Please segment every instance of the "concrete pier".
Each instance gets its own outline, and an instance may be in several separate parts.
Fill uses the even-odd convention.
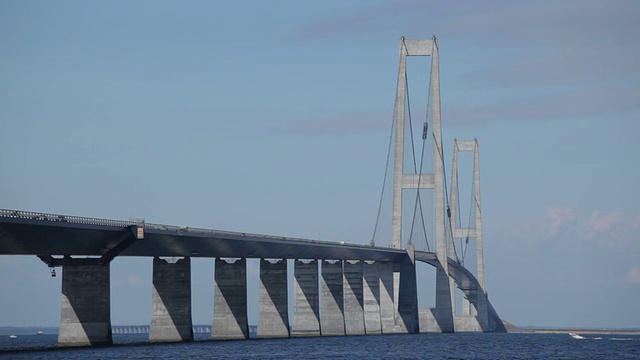
[[[153,292],[152,315],[149,337],[149,342],[168,342],[193,341],[192,313],[191,308],[191,263],[190,258],[183,258],[174,263],[155,257],[153,261]]]
[[[363,287],[363,262],[359,261],[344,261],[343,281],[344,287],[344,313],[345,331],[346,335],[365,335],[364,310]]]
[[[365,334],[370,335],[381,334],[382,332],[380,314],[380,291],[379,262],[367,263],[369,262],[363,262],[363,303],[365,327]]]
[[[442,332],[435,318],[434,313],[435,309],[431,308],[422,307],[418,309],[419,319],[419,329],[420,333],[440,333]]]
[[[410,243],[406,248],[408,256],[400,265],[400,278],[398,302],[398,312],[396,318],[396,327],[400,326],[399,332],[414,333],[419,333],[419,328],[417,290],[417,284],[415,260],[415,247]]]
[[[286,259],[281,259],[273,261],[262,259],[260,261],[260,289],[259,318],[257,332],[257,338],[280,338],[289,337],[287,282],[287,263]]]
[[[318,284],[318,264],[317,260],[304,261],[302,260],[295,260],[294,267],[294,302],[292,331],[291,336],[320,336],[320,322]]]
[[[248,339],[249,333],[247,307],[246,266],[246,259],[229,260],[218,257],[215,261],[214,316],[212,332],[212,339],[217,340]]]
[[[98,265],[62,266],[62,297],[61,316],[58,340],[58,346],[75,346],[104,345],[112,343],[112,333],[110,315],[110,264]]]
[[[344,308],[343,295],[343,276],[342,261],[338,261],[331,263],[330,261],[322,260],[322,282],[321,305],[321,315],[320,319],[321,325],[321,332],[322,336],[345,336]]]
[[[442,333],[451,333],[455,331],[454,322],[454,317],[452,299],[452,290],[450,287],[450,278],[448,273],[442,268],[442,259],[436,269],[436,306],[434,316]]]
[[[383,262],[379,264],[380,294],[380,314],[382,333],[386,334],[395,332],[395,317],[394,294],[393,277],[394,279],[393,263],[389,262]]]
[[[474,316],[454,316],[455,331],[456,333],[461,332],[482,332],[482,328],[480,326],[476,317]]]
[[[481,331],[490,331],[491,327],[489,316],[489,312],[487,295],[483,291],[479,291],[477,297],[477,307],[475,312],[476,316],[475,317],[479,326],[481,329]]]

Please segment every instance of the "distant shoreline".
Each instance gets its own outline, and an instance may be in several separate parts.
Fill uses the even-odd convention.
[[[640,330],[612,330],[582,329],[566,329],[522,329],[521,333],[528,333],[551,334],[566,334],[570,333],[581,334],[591,334],[614,335],[640,335]],[[519,333],[519,331],[510,331],[510,333]]]
[[[508,333],[527,333],[550,334],[567,334],[571,333],[580,334],[591,334],[614,335],[640,335],[640,329],[606,329],[584,328],[564,328],[525,327],[521,327],[504,320],[503,321]]]

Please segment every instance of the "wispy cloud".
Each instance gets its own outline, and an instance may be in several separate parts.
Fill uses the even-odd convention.
[[[480,106],[470,106],[455,104],[444,105],[442,109],[442,121],[454,125],[484,124],[496,121],[520,121],[573,118],[583,116],[587,116],[615,111],[621,112],[640,109],[640,90],[627,85],[613,84],[608,84],[589,87],[572,91],[558,91],[548,94]],[[391,121],[392,112],[376,113],[359,113],[323,118],[314,118],[283,124],[277,131],[293,134],[308,135],[339,134],[352,134],[382,131],[389,129]],[[413,109],[421,114],[425,109]]]
[[[549,235],[552,236],[558,234],[559,230],[564,226],[571,223],[576,220],[578,216],[572,208],[559,206],[554,205],[547,208],[546,211],[546,217],[549,222]]]
[[[382,33],[416,33],[423,36],[426,30],[443,37],[459,37],[484,40],[476,46],[490,47],[543,45],[564,47],[568,45],[598,48],[607,44],[625,44],[629,41],[637,41],[637,31],[640,27],[637,21],[640,8],[635,0],[621,0],[605,2],[596,0],[542,1],[494,1],[490,3],[469,0],[457,1],[455,7],[445,0],[396,0],[369,5],[344,11],[332,17],[321,18],[303,25],[298,30],[299,37],[306,40],[311,39],[359,36],[363,34],[378,36]]]
[[[598,232],[603,232],[612,230],[612,228],[618,225],[622,222],[623,218],[623,214],[619,211],[608,213],[601,213],[597,211],[593,213],[589,222],[589,227],[591,231]]]
[[[631,269],[630,269],[626,275],[626,280],[630,283],[636,285],[640,285],[640,267],[635,267]]]
[[[366,36],[376,37],[381,33],[404,34],[413,33],[420,34],[425,31],[425,23],[431,24],[438,29],[442,29],[444,24],[465,13],[478,11],[482,9],[482,5],[475,1],[466,1],[458,2],[454,7],[444,1],[404,0],[394,0],[365,6],[341,12],[338,16],[321,18],[303,25],[298,30],[298,37],[303,40],[333,38],[339,37]]]
[[[640,214],[634,213],[626,213],[622,211],[594,211],[587,215],[570,207],[554,205],[546,208],[543,215],[531,217],[514,223],[509,231],[511,237],[530,241],[535,238],[534,243],[556,246],[562,248],[577,246],[572,251],[580,251],[584,252],[597,251],[615,254],[627,254],[640,251],[640,237],[638,237],[638,229],[640,229]]]
[[[443,119],[454,124],[476,124],[494,121],[534,120],[570,118],[600,114],[612,111],[627,111],[640,108],[640,90],[624,85],[600,85],[573,91],[552,92],[548,94],[521,99],[489,104],[482,106],[470,107],[462,105],[455,105],[443,108]]]

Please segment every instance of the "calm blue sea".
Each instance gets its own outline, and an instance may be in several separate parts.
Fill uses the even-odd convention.
[[[196,334],[197,342],[170,344],[146,344],[148,334],[114,335],[115,346],[104,347],[55,349],[57,335],[22,335],[15,339],[3,335],[0,339],[0,357],[10,359],[152,359],[201,358],[269,359],[459,359],[640,359],[640,335],[589,335],[583,340],[574,339],[567,335],[527,334],[437,334],[302,338],[216,342],[205,341],[210,334]]]

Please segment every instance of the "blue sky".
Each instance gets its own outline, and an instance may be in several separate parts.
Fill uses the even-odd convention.
[[[153,222],[362,243],[369,242],[375,221],[395,95],[399,38],[439,38],[443,129],[446,159],[450,162],[453,139],[478,139],[480,145],[486,274],[491,301],[504,319],[522,325],[614,327],[640,327],[640,201],[638,160],[640,125],[640,5],[634,1],[566,1],[413,1],[233,2],[109,1],[2,1],[0,7],[0,208],[122,219],[141,217]],[[60,283],[36,257],[0,257],[0,325],[55,325],[59,322]],[[112,264],[112,323],[148,323],[151,311],[151,259],[116,259]],[[211,323],[212,261],[193,260],[194,323]]]

